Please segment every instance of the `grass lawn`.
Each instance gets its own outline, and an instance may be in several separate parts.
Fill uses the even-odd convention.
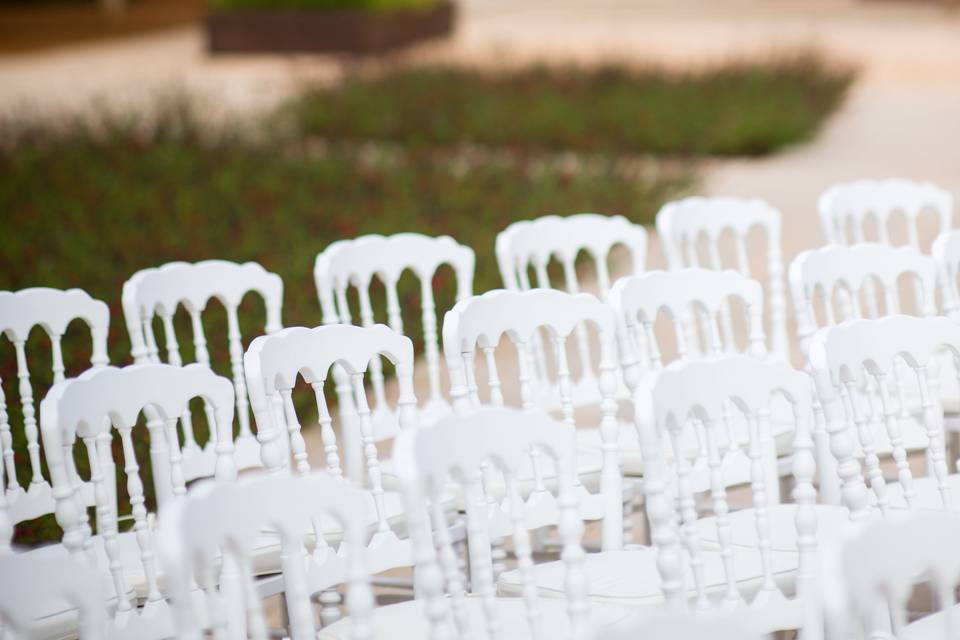
[[[736,63],[701,72],[682,74],[657,69],[635,70],[620,66],[595,69],[533,67],[489,74],[457,68],[421,67],[350,79],[342,86],[308,92],[292,108],[294,116],[306,133],[337,140],[387,140],[409,145],[435,147],[467,143],[515,149],[539,148],[611,153],[649,153],[673,155],[761,155],[812,137],[825,117],[841,102],[853,75],[850,70],[829,65],[813,54],[800,54],[760,62]]]

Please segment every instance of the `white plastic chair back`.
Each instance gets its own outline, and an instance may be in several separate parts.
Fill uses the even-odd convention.
[[[150,406],[158,424],[148,426],[153,487],[160,509],[187,492],[177,423],[190,399],[201,396],[209,405],[215,417],[216,453],[216,479],[229,480],[236,478],[232,426],[234,403],[232,383],[203,365],[142,364],[119,368],[109,367],[88,371],[76,379],[69,379],[55,385],[41,404],[41,424],[56,503],[56,519],[63,531],[63,545],[71,556],[95,556],[90,524],[81,497],[83,483],[74,465],[73,448],[78,437],[87,454],[96,507],[96,531],[102,542],[117,602],[113,633],[122,638],[165,637],[172,623],[160,588],[152,527],[153,516],[148,513],[140,464],[137,459],[134,432],[140,413]],[[118,528],[118,507],[113,477],[104,471],[114,465],[111,438],[113,428],[120,434],[125,487],[131,507],[133,530],[139,557],[135,560],[121,553]],[[138,612],[132,579],[142,575],[144,605]]]
[[[282,328],[281,317],[283,294],[283,282],[279,276],[252,262],[242,264],[221,260],[208,260],[195,263],[175,262],[136,272],[123,286],[122,306],[135,364],[163,361],[153,327],[154,319],[159,316],[163,330],[163,344],[168,364],[180,366],[183,362],[173,321],[179,305],[189,314],[196,362],[209,368],[210,358],[202,318],[203,313],[211,299],[219,300],[226,312],[228,344],[232,378],[235,386],[236,416],[239,428],[236,444],[236,460],[240,469],[259,466],[259,448],[250,428],[246,383],[243,370],[243,345],[238,312],[241,302],[248,293],[255,292],[262,298],[266,310],[264,333],[271,334]],[[183,468],[188,480],[211,475],[216,461],[216,442],[213,437],[201,448],[195,439],[191,413],[188,408],[182,417],[184,436]],[[205,405],[207,424],[214,424],[209,407]]]
[[[958,273],[960,273],[960,231],[946,231],[937,237],[932,246],[932,254],[937,265],[943,312],[954,320],[960,319],[960,288],[958,288]]]
[[[324,389],[325,383],[332,369],[340,368],[356,412],[348,422],[340,425],[341,439],[354,443],[344,451],[359,454],[362,458],[354,463],[354,468],[362,473],[355,480],[360,487],[365,479],[373,498],[377,523],[374,535],[376,553],[370,556],[370,568],[375,572],[398,566],[410,566],[412,562],[409,540],[400,540],[390,528],[384,498],[381,466],[375,441],[396,435],[398,429],[414,429],[417,425],[417,400],[413,390],[413,346],[411,340],[383,325],[360,327],[352,325],[329,325],[315,328],[293,327],[254,340],[245,357],[248,386],[262,448],[264,466],[273,472],[291,466],[297,474],[306,475],[312,472],[293,398],[293,391],[299,374],[311,387],[316,401],[327,472],[333,477],[343,478],[345,474],[340,458],[336,433]],[[378,407],[392,416],[394,427],[387,433],[376,433],[363,377],[370,371],[370,363],[384,356],[394,365],[401,390],[396,408]],[[285,453],[281,432],[288,433],[292,460]],[[344,433],[354,429],[360,433]]]
[[[925,638],[931,640],[952,640],[960,635],[960,615],[956,606],[957,587],[960,582],[960,553],[955,542],[960,534],[960,513],[924,512],[893,520],[871,520],[840,543],[828,556],[824,598],[832,637],[907,638]],[[928,619],[909,620],[909,602],[919,583],[927,583],[939,610]]]
[[[453,267],[457,284],[456,300],[463,300],[472,294],[475,259],[473,250],[448,236],[432,237],[417,233],[401,233],[389,236],[371,235],[335,242],[317,256],[314,269],[315,282],[322,309],[324,324],[352,324],[352,318],[347,295],[351,287],[356,289],[359,305],[359,319],[362,326],[369,327],[375,323],[370,287],[375,277],[382,283],[386,291],[386,323],[399,334],[405,335],[397,286],[403,272],[410,270],[419,281],[425,357],[430,391],[421,410],[422,419],[427,424],[450,412],[450,406],[443,395],[441,387],[440,358],[433,278],[442,265]],[[371,364],[371,382],[378,406],[382,406],[385,395],[381,362],[377,360]],[[341,406],[348,407],[351,397],[349,393],[340,397]]]
[[[930,182],[918,182],[901,179],[882,180],[858,180],[831,186],[819,197],[818,208],[821,224],[827,243],[841,245],[854,245],[869,241],[892,246],[894,242],[891,236],[892,223],[900,216],[905,224],[906,238],[899,244],[906,244],[920,250],[921,221],[925,213],[935,219],[937,233],[942,233],[952,229],[953,203],[952,194]]]
[[[37,425],[35,401],[27,356],[26,342],[32,329],[39,325],[51,342],[53,379],[56,384],[64,379],[64,364],[61,345],[61,340],[70,322],[81,319],[89,328],[92,340],[91,369],[108,365],[107,342],[109,327],[109,311],[106,304],[89,296],[86,292],[79,289],[61,290],[46,288],[29,288],[15,292],[0,291],[0,330],[13,344],[16,356],[19,399],[23,417],[23,428],[30,469],[29,484],[24,488],[18,480],[13,447],[12,426],[9,420],[4,392],[0,382],[0,445],[6,477],[5,482],[8,519],[13,524],[53,512],[55,502],[49,482],[43,477],[41,469],[41,442]],[[93,500],[88,494],[86,501]]]
[[[927,460],[935,478],[944,509],[953,509],[956,503],[949,488],[941,407],[936,392],[936,358],[945,352],[956,365],[960,360],[960,325],[944,317],[926,318],[896,315],[877,319],[855,320],[816,332],[811,343],[810,359],[830,441],[830,448],[837,461],[845,504],[855,519],[865,518],[868,510],[867,491],[855,454],[859,445],[868,479],[880,511],[887,516],[889,507],[884,476],[876,452],[878,439],[885,436],[889,441],[907,508],[915,508],[914,474],[911,470],[901,432],[904,400],[900,393],[906,376],[913,378],[919,391],[921,414],[919,419],[927,437]],[[875,393],[863,395],[858,390],[869,387],[875,389]]]
[[[67,557],[55,558],[40,558],[33,554],[19,552],[0,555],[0,632],[5,640],[28,640],[39,637],[42,632],[36,628],[39,617],[50,614],[52,601],[63,607],[52,607],[66,615],[77,615],[77,632],[80,640],[105,640],[107,636],[105,625],[107,601],[102,586],[103,574],[84,560]]]
[[[536,289],[527,291],[494,290],[458,303],[444,318],[443,334],[444,352],[450,377],[452,401],[456,412],[466,413],[485,404],[501,406],[505,403],[494,349],[505,336],[515,349],[521,409],[532,410],[542,404],[536,401],[549,393],[557,397],[564,423],[575,427],[573,386],[587,381],[595,387],[601,413],[599,427],[602,440],[602,463],[600,493],[595,495],[583,491],[581,509],[592,518],[603,518],[603,547],[609,549],[622,546],[622,481],[618,459],[618,443],[616,353],[616,323],[613,310],[594,296],[587,294],[572,294],[550,289]],[[599,342],[599,376],[589,373],[574,382],[567,361],[566,346],[576,327],[587,324],[596,330]],[[539,379],[532,375],[534,335],[544,328],[552,344],[556,363],[556,380]],[[475,370],[475,352],[478,347],[482,351],[487,370],[489,397],[481,401]],[[537,478],[537,491],[542,489],[542,479]]]
[[[530,638],[543,639],[541,615],[533,570],[530,531],[542,525],[544,512],[553,511],[552,520],[558,522],[563,561],[566,567],[565,593],[571,638],[583,638],[589,629],[589,607],[581,541],[584,525],[577,509],[573,427],[557,422],[539,411],[526,412],[500,407],[484,407],[468,415],[455,415],[442,419],[434,428],[403,432],[396,440],[395,454],[408,502],[409,524],[415,547],[419,592],[431,625],[432,637],[469,637],[481,634],[481,629],[470,629],[464,582],[444,519],[443,496],[453,480],[466,501],[470,572],[470,592],[481,599],[486,638],[515,637],[518,631],[505,628],[497,610],[491,539],[505,535],[512,535],[521,580]],[[551,461],[557,470],[556,495],[543,488],[523,499],[518,480],[519,471],[530,466],[535,451],[538,458]],[[488,479],[497,472],[502,475],[503,485],[498,492]]]
[[[646,505],[667,607],[684,612],[688,606],[688,593],[693,593],[693,606],[699,611],[719,608],[750,611],[751,620],[764,632],[802,628],[807,618],[804,598],[812,596],[818,569],[814,477],[816,468],[811,435],[811,386],[808,376],[781,362],[764,362],[738,354],[711,360],[677,361],[645,380],[645,388],[637,394],[637,423],[645,464]],[[796,484],[792,495],[797,505],[796,536],[799,554],[798,597],[788,597],[775,582],[770,508],[777,477],[769,405],[774,394],[783,396],[793,407],[795,420],[793,465]],[[760,588],[748,604],[737,580],[737,543],[730,520],[726,487],[731,479],[727,470],[742,468],[741,456],[747,455],[756,530],[755,544],[762,568]],[[697,475],[708,477],[709,496],[717,530],[717,543],[705,544],[701,538],[696,505]],[[719,544],[725,586],[719,604],[710,600],[703,567],[703,553]],[[724,417],[725,407],[732,403],[750,427],[746,455],[736,444]],[[692,429],[700,447],[691,448],[685,435]],[[669,444],[669,459],[661,453],[665,439]],[[693,584],[686,584],[685,575],[692,575]]]
[[[781,231],[781,212],[762,200],[727,197],[692,197],[665,204],[656,215],[656,227],[671,270],[686,267],[701,267],[722,271],[722,247],[725,237],[732,236],[735,254],[734,269],[749,277],[752,275],[746,240],[753,229],[759,228],[764,231],[766,244],[766,269],[767,283],[766,298],[768,321],[769,351],[789,361],[789,346],[787,330],[787,313]],[[707,257],[701,257],[698,245],[705,240]]]
[[[317,625],[310,596],[317,590],[345,584],[353,640],[363,640],[374,637],[370,616],[375,603],[366,562],[366,496],[359,490],[348,487],[342,479],[320,473],[301,475],[276,474],[248,476],[235,483],[206,482],[192,490],[163,514],[159,535],[164,562],[171,578],[178,638],[199,640],[206,637],[266,640],[269,636],[262,603],[255,580],[254,558],[257,541],[265,530],[276,531],[280,540],[285,599],[291,640],[314,640],[317,636]],[[331,526],[344,534],[339,550],[327,543],[322,532]]]

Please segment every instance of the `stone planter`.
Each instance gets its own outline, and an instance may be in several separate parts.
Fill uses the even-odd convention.
[[[213,52],[301,52],[374,54],[405,46],[421,40],[446,35],[452,31],[455,11],[452,2],[442,2],[432,7],[380,12],[352,10],[264,10],[258,9],[211,12],[206,21],[209,50]]]

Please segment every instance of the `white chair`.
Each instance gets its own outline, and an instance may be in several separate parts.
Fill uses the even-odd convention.
[[[383,325],[360,327],[344,324],[313,328],[295,327],[284,329],[273,335],[256,337],[244,357],[251,402],[257,422],[259,438],[262,444],[263,465],[275,473],[286,467],[303,476],[312,472],[293,398],[293,391],[299,374],[312,389],[317,405],[326,471],[333,477],[344,479],[337,439],[323,387],[333,368],[339,367],[350,387],[356,414],[340,431],[356,428],[360,433],[361,469],[365,469],[367,491],[360,492],[369,508],[368,515],[374,528],[369,561],[370,570],[376,573],[395,567],[413,565],[409,539],[400,539],[390,525],[390,520],[403,520],[404,508],[399,493],[384,491],[381,462],[375,443],[397,435],[396,427],[387,433],[376,433],[364,381],[373,361],[385,356],[395,367],[400,390],[396,409],[385,408],[397,416],[395,423],[402,429],[417,428],[417,400],[413,390],[413,346],[411,340]],[[288,433],[292,459],[286,452],[280,432]]]
[[[899,244],[906,244],[920,250],[920,220],[926,211],[935,218],[938,234],[952,229],[953,197],[950,193],[930,182],[918,182],[900,179],[860,180],[833,185],[820,196],[818,203],[818,212],[827,244],[852,245],[870,241],[892,246],[891,223],[898,215],[903,217],[907,237]]]
[[[960,320],[960,290],[958,290],[957,277],[960,270],[960,231],[946,231],[938,236],[933,243],[931,252],[938,268],[938,273],[941,295],[941,303],[944,314],[955,320]]]
[[[611,286],[610,265],[613,250],[618,246],[626,249],[629,255],[629,273],[638,274],[644,271],[647,251],[647,232],[642,226],[632,223],[623,216],[609,216],[591,213],[584,213],[563,217],[550,215],[511,224],[497,235],[496,251],[500,274],[506,289],[526,291],[532,288],[528,271],[535,270],[535,288],[559,288],[573,294],[581,293],[581,285],[575,262],[581,253],[589,255],[595,267],[596,280],[595,287],[599,297],[605,301]],[[590,359],[588,333],[585,326],[576,327],[577,362],[581,371],[588,371],[595,365]],[[585,379],[588,384],[573,387],[573,399],[575,407],[597,403],[596,385]],[[537,334],[533,345],[537,377],[547,377],[545,356],[541,338]],[[562,288],[549,280],[548,265],[555,259],[562,267],[564,282]],[[624,385],[618,392],[622,398],[628,396]]]
[[[14,292],[0,292],[0,330],[13,344],[15,350],[19,397],[23,416],[23,428],[30,468],[30,482],[23,488],[18,480],[10,425],[3,391],[0,387],[0,443],[6,476],[6,498],[9,521],[13,524],[54,512],[54,498],[50,484],[41,473],[41,442],[38,431],[32,382],[27,357],[26,342],[32,329],[39,325],[51,342],[53,379],[56,384],[64,379],[64,365],[61,342],[68,325],[75,320],[82,320],[90,330],[92,346],[90,366],[97,369],[108,364],[107,341],[109,326],[109,311],[106,304],[91,297],[81,289],[60,290],[45,288],[30,288]],[[88,504],[93,496],[86,497]]]
[[[5,640],[51,638],[50,629],[59,626],[72,629],[74,637],[79,636],[79,640],[106,640],[106,601],[102,587],[103,575],[84,559],[64,558],[38,558],[26,553],[0,554],[0,632]]]
[[[441,266],[448,265],[454,269],[457,288],[456,299],[461,301],[472,294],[475,258],[473,250],[447,236],[433,237],[415,233],[402,233],[389,236],[367,235],[333,243],[317,256],[314,269],[314,278],[323,313],[323,324],[352,324],[352,317],[347,295],[350,288],[356,289],[359,305],[359,319],[362,326],[372,326],[375,322],[370,287],[375,277],[382,283],[386,291],[386,323],[399,334],[405,335],[397,286],[403,272],[410,270],[419,281],[425,357],[430,393],[421,409],[421,417],[425,425],[450,412],[450,406],[442,394],[436,308],[434,299],[433,278]],[[385,395],[381,362],[375,360],[371,367],[371,382],[378,406],[382,406]],[[340,394],[341,407],[350,407],[349,387],[343,387],[346,392]],[[374,420],[390,419],[376,414]]]
[[[73,558],[92,557],[100,567],[109,569],[116,609],[109,629],[112,638],[165,638],[174,633],[168,605],[163,595],[154,546],[153,516],[148,513],[134,433],[140,413],[149,405],[162,427],[150,432],[151,460],[164,459],[167,465],[152,466],[154,492],[160,509],[187,492],[177,425],[189,400],[198,396],[206,400],[214,416],[216,440],[215,476],[222,481],[236,478],[232,427],[234,404],[233,385],[229,379],[217,376],[205,365],[142,364],[121,368],[105,367],[56,384],[41,403],[41,429],[56,502],[56,520],[64,532],[62,546],[36,549],[36,554],[67,552]],[[131,532],[118,532],[119,507],[112,475],[105,474],[113,460],[110,437],[114,428],[120,435],[126,491],[134,527]],[[82,496],[83,483],[74,464],[73,450],[78,437],[87,455],[96,507],[96,536],[92,535]]]
[[[600,416],[598,425],[588,427],[598,431],[601,443],[601,460],[590,460],[584,455],[578,468],[579,474],[600,475],[598,494],[582,493],[581,509],[587,517],[604,519],[602,543],[604,549],[621,548],[623,541],[622,520],[622,502],[623,490],[618,458],[619,425],[617,420],[616,323],[613,310],[594,296],[587,294],[572,294],[550,289],[536,289],[527,291],[496,290],[458,302],[444,317],[443,340],[454,410],[462,415],[484,404],[504,405],[503,382],[500,376],[503,361],[498,365],[495,351],[502,338],[506,337],[516,353],[516,375],[521,407],[528,411],[543,405],[538,400],[549,394],[555,398],[565,423],[576,426],[572,388],[577,382],[572,379],[567,361],[567,344],[576,327],[587,324],[596,331],[600,350],[598,374],[585,373],[598,390]],[[555,380],[534,378],[532,349],[535,335],[542,329],[549,335],[555,360]],[[475,368],[475,353],[478,347],[483,352],[489,395],[485,401],[481,401]],[[536,491],[542,491],[543,476],[535,477]],[[584,426],[577,430],[578,437],[589,430]]]
[[[402,476],[416,560],[417,598],[408,602],[380,607],[373,611],[373,626],[377,637],[404,639],[480,636],[511,638],[586,638],[592,626],[610,628],[631,614],[630,609],[589,604],[584,595],[589,576],[583,574],[582,519],[577,510],[573,428],[536,411],[521,411],[499,407],[483,407],[472,413],[444,418],[433,428],[402,432],[396,442],[395,455]],[[559,523],[565,579],[562,598],[552,599],[540,598],[530,579],[533,567],[530,532],[547,521]],[[452,482],[466,503],[469,550],[469,593],[444,523],[444,496]],[[523,576],[522,597],[496,597],[491,538],[512,535],[519,573]],[[520,487],[524,468],[549,462],[556,469],[557,487],[554,492],[544,489],[524,498]],[[348,638],[355,629],[354,620],[347,618],[327,628],[319,636],[325,639]]]
[[[824,581],[824,600],[833,637],[862,637],[904,640],[952,640],[960,635],[960,608],[956,603],[956,592],[960,570],[960,553],[955,542],[960,538],[960,514],[929,512],[891,521],[874,521],[841,540],[824,565],[829,569]],[[908,619],[908,603],[919,580],[928,583],[932,598],[939,606],[939,611],[914,621]]]
[[[929,318],[896,315],[878,319],[854,320],[816,333],[810,344],[810,358],[824,415],[832,453],[836,457],[844,502],[855,518],[865,518],[871,503],[885,516],[893,509],[956,509],[957,503],[951,495],[960,489],[960,476],[948,474],[945,452],[942,407],[935,393],[935,361],[940,354],[946,353],[955,364],[960,360],[960,325],[944,317]],[[923,434],[922,450],[927,453],[928,476],[917,478],[911,469],[900,416],[904,401],[897,393],[908,381],[907,377],[915,380],[919,398],[919,424]],[[880,467],[877,442],[881,439],[889,443],[897,474],[897,482],[888,484]],[[857,458],[858,449],[861,453],[874,500],[870,501]],[[860,392],[869,385],[876,391],[870,394]]]
[[[675,269],[686,267],[703,267],[716,270],[723,270],[722,247],[725,237],[732,238],[735,252],[735,269],[746,276],[752,276],[747,246],[748,235],[755,229],[762,229],[765,235],[767,284],[766,299],[770,342],[769,351],[789,362],[790,352],[787,329],[787,310],[781,242],[781,213],[763,200],[728,197],[691,197],[665,204],[656,215],[656,228],[665,251],[669,267]],[[698,248],[704,239],[707,253],[706,258],[701,258]]]
[[[654,546],[589,554],[583,562],[590,581],[587,595],[594,601],[641,607],[661,607],[685,611],[690,600],[699,612],[718,606],[744,611],[760,632],[815,627],[815,611],[805,605],[816,576],[818,525],[831,535],[848,525],[849,518],[844,508],[816,504],[816,493],[812,481],[815,469],[810,432],[811,385],[807,376],[782,362],[765,362],[739,355],[713,359],[675,362],[646,378],[636,394],[637,425],[646,462],[644,484],[647,511]],[[769,404],[773,395],[782,395],[795,411],[793,503],[778,503]],[[748,453],[732,445],[728,425],[724,418],[725,406],[732,402],[749,427]],[[563,579],[556,562],[539,564],[533,570],[537,587],[543,595],[557,594]],[[751,484],[751,507],[731,512],[726,488],[743,483]],[[708,491],[713,516],[698,519],[695,494]]]
[[[136,272],[123,286],[122,305],[134,363],[158,363],[162,360],[154,329],[154,318],[158,316],[162,324],[167,363],[180,366],[183,362],[174,325],[174,317],[181,304],[190,318],[192,338],[197,363],[211,367],[202,315],[211,299],[217,299],[225,308],[231,374],[235,386],[236,410],[239,432],[235,442],[237,463],[240,470],[260,465],[259,447],[251,430],[243,365],[243,347],[238,311],[241,302],[248,293],[255,292],[262,297],[265,308],[265,333],[270,334],[282,329],[281,318],[283,283],[280,277],[254,262],[238,263],[220,260],[207,260],[195,263],[174,262]],[[181,420],[184,436],[182,465],[188,481],[211,475],[216,461],[215,442],[213,437],[202,447],[196,441],[190,412],[187,408]],[[205,405],[207,424],[214,424],[209,408]],[[148,414],[150,422],[156,421]]]
[[[198,486],[162,514],[159,536],[162,555],[170,579],[176,617],[177,637],[189,640],[211,637],[249,638],[264,640],[269,637],[263,605],[257,589],[255,555],[262,530],[275,531],[281,541],[282,571],[285,587],[284,599],[289,621],[289,637],[293,640],[317,639],[317,625],[310,597],[316,590],[346,584],[347,605],[355,627],[349,638],[362,639],[373,638],[370,616],[375,604],[367,564],[366,495],[344,484],[342,479],[319,473],[299,475],[276,474],[248,476],[235,483],[206,482]],[[329,527],[342,532],[339,549],[328,544],[323,533]],[[308,550],[307,531],[312,533]]]

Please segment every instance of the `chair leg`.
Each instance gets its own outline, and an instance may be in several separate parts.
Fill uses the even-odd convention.
[[[335,589],[329,589],[321,592],[318,599],[321,605],[320,618],[322,627],[326,627],[336,622],[341,619],[340,603],[341,599],[339,591]]]

